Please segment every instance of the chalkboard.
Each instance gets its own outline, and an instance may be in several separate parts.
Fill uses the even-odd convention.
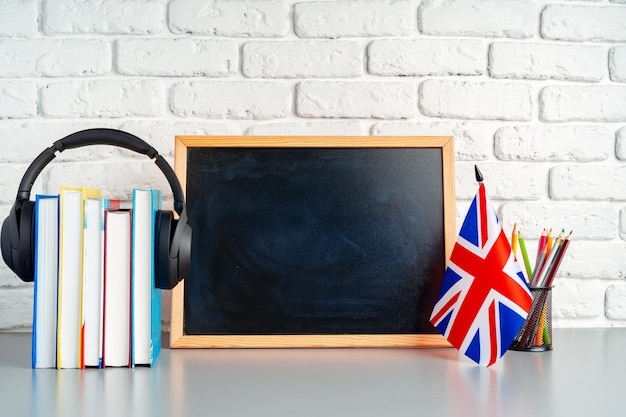
[[[451,137],[176,137],[175,169],[185,190],[189,222],[193,230],[191,267],[189,276],[172,291],[171,347],[393,346],[448,345],[429,322],[454,237],[454,161]]]

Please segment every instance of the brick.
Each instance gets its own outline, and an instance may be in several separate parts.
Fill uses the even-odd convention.
[[[2,178],[2,182],[0,182],[0,204],[8,204],[12,205],[17,194],[20,182],[29,164],[1,163],[0,166],[0,178]],[[35,183],[33,190],[41,190],[41,181]],[[1,218],[0,224],[5,218]]]
[[[486,66],[486,46],[484,42],[476,40],[420,39],[386,39],[372,41],[368,48],[368,68],[370,73],[378,75],[413,76],[438,75],[482,75]]]
[[[505,160],[536,161],[600,161],[609,159],[614,153],[614,132],[602,126],[586,125],[564,125],[560,126],[542,125],[518,125],[500,128],[496,133],[494,153],[498,159]]]
[[[537,80],[552,79],[575,81],[599,81],[607,75],[605,60],[606,54],[605,48],[592,45],[573,45],[529,43],[496,42],[491,45],[489,53],[489,73],[493,78],[533,79]]]
[[[0,290],[0,329],[6,330],[10,329],[27,328],[32,326],[33,298],[33,290],[32,285],[14,288],[7,288]]]
[[[154,1],[124,0],[94,0],[90,1],[76,0],[47,0],[44,4],[44,14],[43,29],[46,34],[88,34],[92,33],[107,34],[147,35],[160,33],[164,26],[164,20],[165,14],[164,5]]]
[[[486,122],[434,122],[426,121],[417,123],[413,122],[403,122],[381,123],[373,124],[371,131],[371,135],[379,136],[454,136],[454,145],[455,159],[458,161],[478,161],[488,159],[492,153],[493,143],[492,139],[496,128],[492,123]]]
[[[286,2],[280,1],[217,1],[208,2],[204,0],[174,0],[169,2],[169,28],[173,33],[241,37],[266,37],[270,38],[283,37],[287,34],[290,28],[290,7]]]
[[[120,198],[124,203],[132,200],[132,191],[134,187],[145,188],[156,188],[162,190],[164,199],[171,199],[171,189],[165,177],[156,165],[146,157],[133,153],[138,157],[124,160],[116,159],[86,163],[63,163],[55,164],[42,174],[45,184],[45,192],[52,193],[58,193],[60,186],[78,187],[83,186],[97,187],[102,189],[106,197]]]
[[[500,120],[514,120],[527,121],[532,119],[532,93],[529,85],[518,83],[480,82],[468,82],[444,80],[426,80],[421,84],[420,93],[420,108],[423,114],[434,117],[465,119]]]
[[[626,207],[625,207],[620,210],[620,221],[619,234],[621,239],[626,240]]]
[[[37,34],[38,30],[38,5],[36,0],[5,0],[2,4],[0,12],[0,36],[15,37],[29,37]]]
[[[64,122],[52,121],[41,121],[4,123],[0,125],[0,138],[4,138],[1,147],[0,162],[30,163],[45,149],[51,146],[53,142],[75,132],[86,129],[108,127],[113,129],[119,126],[102,121],[68,121]],[[112,146],[91,146],[68,150],[58,153],[53,163],[60,161],[74,161],[110,158],[116,154]]]
[[[592,241],[578,240],[576,236],[576,229],[574,229],[571,242],[559,269],[560,275],[565,277],[582,278],[586,279],[595,278],[622,280],[626,277],[626,264],[623,259],[626,259],[626,244],[622,241]]]
[[[626,201],[626,186],[626,164],[612,166],[584,165],[564,165],[551,168],[550,173],[550,198],[557,200],[593,200]]]
[[[139,120],[134,120],[123,123],[120,127],[120,129],[135,135],[147,142],[156,149],[163,156],[174,156],[174,144],[176,136],[193,135],[198,135],[202,136],[211,135],[241,135],[241,131],[235,126],[222,123],[218,123],[207,121],[182,121],[160,120],[153,121]]]
[[[403,36],[412,34],[415,29],[415,11],[410,1],[371,0],[373,1],[336,1],[332,2],[318,1],[295,3],[294,10],[295,33],[302,38],[329,38],[367,36]]]
[[[252,119],[260,120],[285,117],[290,113],[292,104],[292,95],[288,86],[279,82],[211,81],[179,82],[172,87],[170,104],[172,112],[177,115],[187,117],[203,117],[215,119]]]
[[[302,136],[362,136],[367,135],[366,127],[359,121],[348,121],[344,122],[300,122],[278,123],[269,123],[251,126],[246,133],[248,135]]]
[[[488,195],[491,200],[537,200],[543,196],[548,168],[535,164],[486,163],[477,164],[483,176]],[[456,197],[462,199],[473,199],[477,191],[477,185],[474,170],[475,163],[460,162],[455,165],[456,189]]]
[[[165,111],[165,92],[163,84],[159,81],[147,80],[97,80],[93,81],[68,81],[49,84],[43,88],[41,95],[43,114],[47,117],[67,118],[76,117],[114,118],[132,116],[156,116],[163,115]]]
[[[35,83],[30,81],[0,81],[0,120],[5,119],[29,118],[37,116],[37,87]]]
[[[626,86],[617,85],[599,85],[595,86],[549,86],[542,89],[539,96],[539,115],[542,121],[585,121],[608,122],[621,122],[626,121]]]
[[[622,284],[612,284],[607,287],[606,292],[606,304],[605,313],[607,318],[615,320],[626,320],[626,285]]]
[[[555,287],[552,292],[552,313],[554,318],[559,319],[577,319],[584,318],[588,319],[605,316],[604,315],[605,286],[600,280],[569,280],[556,278],[555,283]]]
[[[227,40],[184,39],[128,39],[118,41],[116,54],[118,72],[125,75],[160,76],[226,76],[234,74],[237,70],[239,53],[237,42]]]
[[[0,40],[0,77],[59,76],[72,76],[76,77],[108,74],[111,68],[111,47],[109,43],[103,40],[53,39],[30,39],[26,40]]]
[[[616,142],[616,155],[618,159],[622,160],[626,160],[626,127],[625,127],[623,128],[622,128],[617,131]]]
[[[363,51],[361,46],[358,42],[336,41],[285,41],[283,42],[248,42],[243,46],[242,55],[242,72],[247,77],[284,78],[329,77],[356,77],[363,74]]]
[[[534,37],[539,23],[538,18],[538,5],[528,2],[506,0],[427,0],[419,7],[419,24],[421,32],[428,35],[463,36],[498,37],[504,37],[521,39]]]
[[[610,77],[612,81],[619,82],[626,82],[626,46],[621,47],[615,47],[611,49],[609,56],[609,67]]]
[[[515,203],[502,204],[500,212],[505,230],[512,230],[515,222],[526,238],[531,239],[537,239],[544,227],[552,227],[555,236],[563,228],[567,234],[573,229],[576,239],[595,240],[615,240],[618,227],[619,212],[614,205],[607,203],[588,203],[584,202],[576,203],[544,202],[532,203]]]
[[[541,35],[545,38],[550,39],[574,41],[614,41],[621,42],[626,41],[626,30],[624,30],[624,21],[626,21],[626,8],[617,6],[604,7],[580,5],[561,5],[551,4],[546,6],[541,15]]]
[[[302,117],[351,118],[366,118],[397,119],[410,117],[416,113],[417,107],[417,89],[414,83],[400,82],[338,82],[316,81],[304,81],[298,84],[297,93],[297,114]]]

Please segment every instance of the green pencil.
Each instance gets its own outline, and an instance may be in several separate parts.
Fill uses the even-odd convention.
[[[532,270],[528,256],[527,251],[524,240],[521,236],[521,232],[518,231],[518,240],[523,259],[527,274],[527,279],[529,283],[532,276]]]

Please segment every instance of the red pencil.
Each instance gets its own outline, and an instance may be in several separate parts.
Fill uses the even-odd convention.
[[[538,262],[542,251],[544,247],[547,243],[547,230],[544,228],[538,242],[537,253],[536,262]]]

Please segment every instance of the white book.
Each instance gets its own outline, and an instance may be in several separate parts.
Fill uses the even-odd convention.
[[[84,327],[84,365],[90,367],[102,367],[102,338],[104,275],[104,210],[119,210],[120,201],[107,199],[85,199],[84,242],[84,256],[83,265],[84,287],[83,295]]]
[[[84,287],[83,293],[84,297],[84,365],[91,367],[101,367],[101,301],[102,297],[101,290],[101,276],[103,269],[103,238],[104,216],[102,199],[85,199],[84,237],[84,254],[83,265]]]
[[[32,354],[32,368],[56,368],[57,291],[58,259],[59,196],[51,196],[37,195],[35,201],[35,209],[34,260],[35,264],[34,279],[34,302],[33,325]]]
[[[131,366],[130,355],[131,311],[131,213],[128,209],[118,211],[105,211],[104,287],[103,352],[103,367],[110,367]]]

